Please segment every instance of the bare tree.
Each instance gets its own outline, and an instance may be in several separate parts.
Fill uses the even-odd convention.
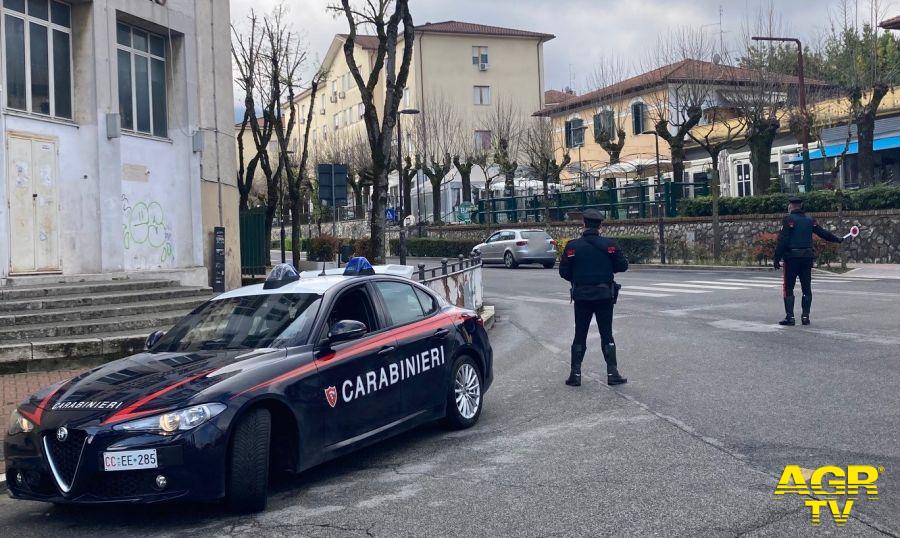
[[[408,0],[341,0],[339,4],[333,4],[328,8],[346,19],[349,29],[343,48],[347,65],[359,89],[364,109],[363,117],[372,158],[372,206],[370,224],[370,256],[378,263],[383,263],[385,254],[385,214],[388,192],[388,175],[391,169],[393,133],[398,121],[398,110],[408,77],[414,42],[414,26]],[[376,36],[378,43],[367,79],[363,78],[355,57],[356,40],[360,29],[368,29]],[[382,79],[384,84],[383,118],[379,118],[376,103],[376,87]],[[398,45],[402,40],[402,47],[398,63]]]
[[[703,119],[703,110],[708,104],[722,68],[709,62],[712,58],[715,47],[707,32],[700,29],[679,28],[674,30],[665,38],[658,42],[655,55],[652,59],[658,69],[665,70],[662,74],[662,88],[658,91],[647,94],[650,116],[656,134],[669,145],[673,181],[682,181],[684,168],[685,151],[684,146],[689,132]]]
[[[491,110],[482,121],[482,129],[490,132],[491,142],[490,161],[492,166],[496,167],[496,174],[503,177],[505,183],[504,188],[506,196],[512,196],[514,192],[514,178],[519,165],[518,160],[520,156],[524,121],[520,111],[513,102],[500,96]],[[486,179],[488,176],[487,169],[485,165]]]
[[[544,215],[545,222],[550,220],[549,213],[549,184],[560,184],[560,174],[571,161],[571,157],[564,143],[553,127],[551,120],[547,118],[534,117],[529,124],[523,137],[523,154],[527,159],[530,172],[540,180],[542,184]],[[562,158],[557,161],[557,155],[562,152]]]
[[[878,109],[884,97],[900,80],[900,41],[889,32],[879,35],[877,23],[885,14],[882,4],[877,0],[868,0],[864,22],[859,25],[855,10],[857,4],[842,0],[832,19],[830,34],[826,41],[829,77],[837,83],[841,91],[850,101],[850,116],[857,129],[858,147],[858,166],[861,185],[872,185],[875,181],[874,128]]]
[[[459,140],[460,120],[459,115],[451,102],[439,93],[429,100],[427,105],[417,117],[417,142],[416,168],[421,170],[428,178],[432,188],[432,200],[433,222],[437,224],[442,222],[442,188],[453,168],[452,156],[456,151],[456,145]]]
[[[473,170],[477,167],[479,162],[486,162],[489,148],[484,139],[475,136],[475,130],[470,122],[461,120],[454,145],[453,164],[460,176],[462,187],[462,202],[472,202],[472,195],[471,178]]]
[[[627,78],[629,72],[621,57],[616,56],[603,57],[596,63],[592,72],[588,77],[588,85],[595,89],[605,89],[603,95],[597,104],[597,111],[594,117],[593,133],[594,139],[608,155],[608,165],[613,165],[620,162],[621,154],[626,142],[626,130],[629,107],[622,91],[616,89],[618,84]]]

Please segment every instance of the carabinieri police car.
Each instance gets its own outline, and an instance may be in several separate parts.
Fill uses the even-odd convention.
[[[477,313],[449,305],[429,289],[410,280],[412,268],[401,266],[371,266],[364,258],[354,258],[345,270],[297,273],[291,265],[276,266],[265,282],[224,293],[197,308],[166,333],[156,332],[148,338],[148,351],[107,364],[37,392],[14,411],[4,445],[9,493],[13,498],[65,503],[138,502],[224,499],[234,511],[257,511],[265,509],[269,474],[287,471],[298,472],[426,422],[440,419],[454,429],[475,425],[483,409],[483,395],[492,383],[492,349]]]

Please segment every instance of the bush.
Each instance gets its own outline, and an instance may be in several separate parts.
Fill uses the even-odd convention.
[[[461,254],[467,257],[475,246],[481,241],[471,240],[441,239],[437,238],[408,238],[406,242],[407,248],[407,255],[414,257],[429,257],[454,258]],[[399,255],[399,239],[392,239],[390,242],[390,252],[395,256]]]
[[[900,188],[882,185],[853,191],[840,192],[842,191],[820,190],[798,195],[803,199],[806,212],[832,212],[841,208],[858,211],[900,208]],[[747,197],[726,197],[719,200],[720,215],[771,214],[786,213],[789,195],[781,193]],[[707,196],[680,200],[678,206],[678,216],[711,216],[711,198]]]
[[[762,263],[774,259],[774,255],[778,239],[778,234],[772,233],[761,233],[754,238],[752,244],[752,255],[756,261]],[[817,254],[817,265],[829,265],[832,263],[840,260],[840,248],[838,243],[833,243],[825,241],[814,235],[814,247]]]
[[[309,239],[309,248],[307,251],[307,259],[310,261],[333,261],[338,248],[338,239],[330,235],[323,235]]]
[[[617,242],[623,253],[630,263],[645,263],[651,259],[655,253],[656,249],[656,240],[651,236],[606,236]],[[565,250],[566,243],[573,238],[563,238],[557,241],[557,251],[559,256],[562,256]]]

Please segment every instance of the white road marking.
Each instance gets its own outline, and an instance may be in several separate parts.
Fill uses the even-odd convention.
[[[714,285],[683,284],[681,283],[660,283],[656,285],[663,286],[669,286],[691,288],[711,289],[726,290],[746,290],[750,288],[733,285],[732,286]]]
[[[751,282],[736,280],[724,279],[719,281],[704,281],[692,280],[688,282],[694,283],[711,284],[734,285],[769,288],[776,288],[781,286],[774,283],[765,283]]]
[[[628,290],[658,291],[678,293],[696,294],[711,293],[707,290],[685,289],[666,288],[660,287],[638,286],[628,285],[623,288],[623,291]]]
[[[538,303],[551,304],[562,304],[567,305],[571,302],[567,300],[541,297],[521,296],[512,296],[505,298],[517,301],[521,301]]]
[[[643,292],[632,291],[628,291],[624,288],[620,291],[620,295],[632,296],[649,297],[661,298],[664,297],[671,297],[671,294],[663,294]]]
[[[783,327],[776,324],[766,324],[752,321],[729,319],[724,319],[708,323],[711,325],[718,328],[740,332],[748,332],[767,333],[780,331]]]

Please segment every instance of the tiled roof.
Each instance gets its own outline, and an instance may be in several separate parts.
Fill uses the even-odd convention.
[[[630,94],[668,82],[691,82],[702,81],[723,84],[739,84],[753,82],[753,70],[727,65],[719,65],[704,61],[690,59],[686,59],[650,71],[622,81],[618,83],[586,93],[560,103],[552,107],[547,107],[535,115],[549,115],[556,112],[580,108],[613,96]],[[783,82],[797,84],[797,77],[784,75]],[[808,84],[817,82],[808,80]]]
[[[416,26],[416,31],[428,32],[483,35],[513,37],[537,38],[543,40],[549,40],[554,38],[554,35],[523,30],[455,21],[445,21],[436,23],[427,22],[423,25]]]
[[[371,50],[378,50],[379,41],[377,36],[372,35],[356,34],[355,41],[358,46],[364,49]],[[346,39],[348,36],[348,34],[338,34],[339,38]]]
[[[885,29],[900,30],[900,15],[893,17],[881,22],[879,26]]]
[[[570,91],[563,91],[552,89],[544,91],[544,99],[545,105],[552,105],[560,103],[576,97],[576,95]]]

